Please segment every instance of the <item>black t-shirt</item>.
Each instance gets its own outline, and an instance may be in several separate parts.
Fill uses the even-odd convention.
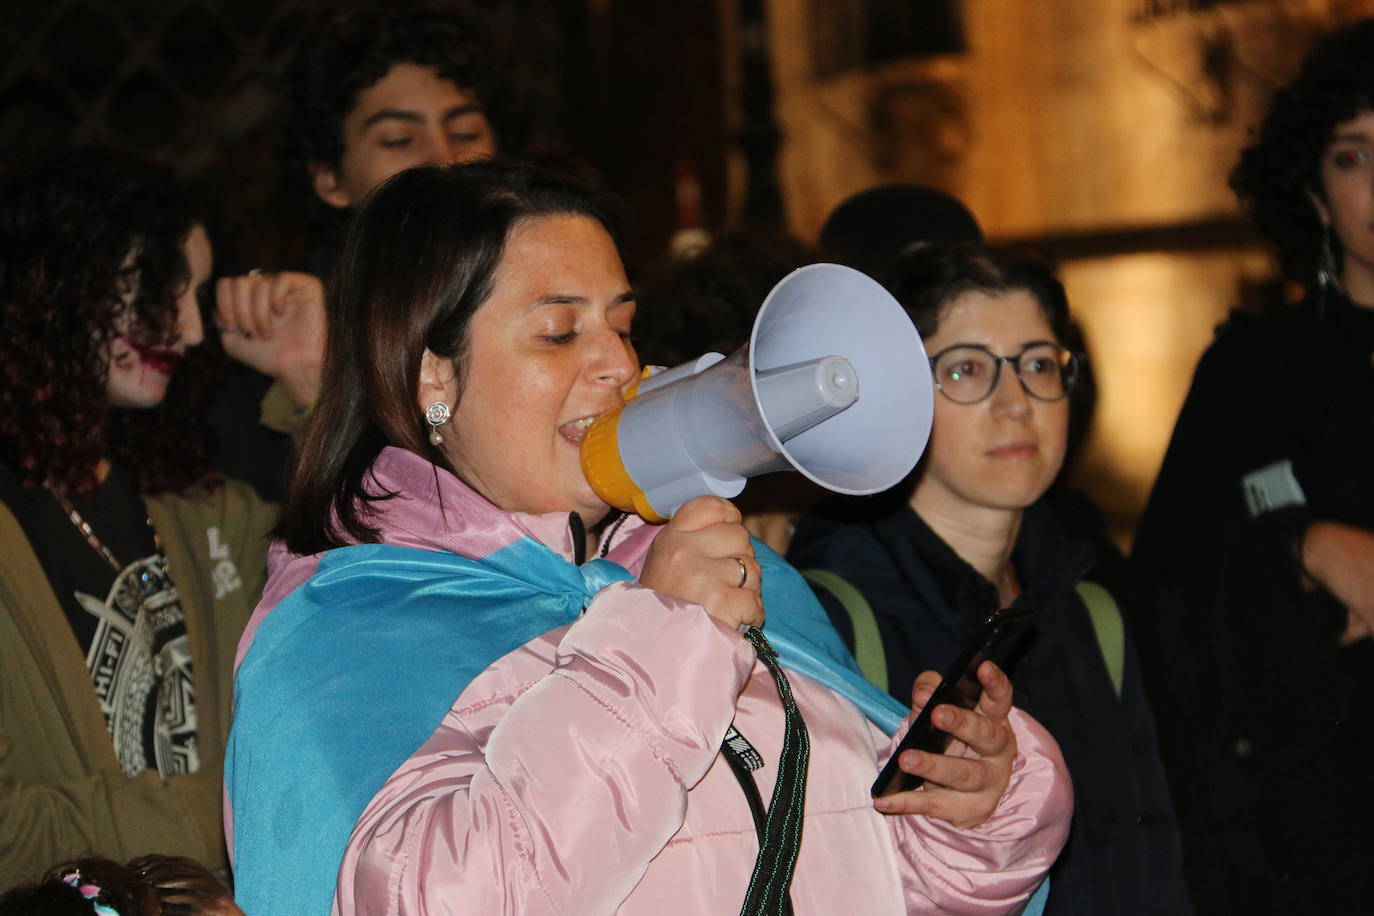
[[[0,498],[16,516],[55,593],[81,649],[122,767],[130,777],[150,768],[165,776],[199,769],[193,677],[188,638],[180,600],[151,527],[144,502],[134,488],[126,468],[115,464],[97,492],[68,499],[73,507],[118,562],[119,572],[87,539],[47,488],[22,488],[9,469],[0,464]]]
[[[229,368],[209,411],[209,417],[217,439],[216,467],[227,475],[248,482],[265,501],[280,502],[284,499],[284,480],[293,445],[290,436],[261,425],[261,403],[273,382],[271,378],[239,363],[233,363]]]

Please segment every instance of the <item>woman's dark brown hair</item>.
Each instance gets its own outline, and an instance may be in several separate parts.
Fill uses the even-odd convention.
[[[94,489],[101,459],[122,458],[142,494],[181,489],[210,478],[211,436],[204,414],[216,358],[200,351],[182,360],[162,405],[148,410],[111,410],[107,401],[110,342],[124,332],[146,343],[164,343],[173,337],[177,301],[190,277],[182,246],[198,219],[190,199],[168,171],[107,149],[85,148],[50,153],[12,171],[0,192],[0,458],[26,486],[44,484],[73,493]]]
[[[453,472],[441,450],[430,444],[417,402],[420,365],[425,349],[454,362],[461,378],[470,318],[491,294],[496,270],[511,231],[522,222],[550,216],[577,215],[595,219],[616,236],[610,208],[598,195],[566,179],[523,164],[489,161],[462,165],[415,168],[394,176],[372,194],[350,223],[329,301],[329,332],[320,398],[295,462],[279,532],[294,553],[308,554],[353,543],[375,542],[378,530],[370,523],[369,502],[389,496],[371,482],[369,468],[386,445],[408,449]]]
[[[984,243],[933,244],[917,250],[900,260],[891,270],[886,286],[907,312],[924,339],[936,333],[948,307],[960,296],[970,291],[996,295],[1017,291],[1030,292],[1040,306],[1058,343],[1067,344],[1069,336],[1069,308],[1064,288],[1047,264],[1034,258]]]
[[[231,892],[206,866],[195,860],[185,857],[153,854],[143,856],[129,861],[128,866],[154,894],[159,904],[161,916],[193,916],[233,912]]]

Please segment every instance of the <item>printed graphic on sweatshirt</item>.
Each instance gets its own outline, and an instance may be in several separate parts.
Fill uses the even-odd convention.
[[[242,579],[230,555],[229,545],[221,542],[218,525],[207,528],[207,535],[210,558],[215,561],[211,576],[215,586],[215,597],[218,601],[242,586]]]
[[[164,776],[198,771],[197,728],[190,648],[180,600],[162,556],[156,554],[131,563],[118,576],[104,601],[79,591],[74,594],[83,608],[97,619],[97,630],[85,659],[123,772],[132,777],[149,768]]]

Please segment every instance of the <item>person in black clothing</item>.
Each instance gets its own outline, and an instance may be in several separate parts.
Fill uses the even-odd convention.
[[[1161,739],[1183,830],[1188,874],[1199,908],[1214,913],[1367,912],[1374,897],[1374,784],[1368,776],[1374,753],[1374,344],[1374,20],[1367,19],[1338,30],[1314,47],[1294,80],[1275,94],[1258,136],[1232,172],[1230,183],[1261,229],[1275,243],[1286,278],[1307,287],[1302,303],[1264,315],[1233,313],[1200,361],[1135,541],[1131,562],[1141,593],[1139,619],[1148,684],[1160,715]]]
[[[930,445],[908,485],[859,504],[849,501],[802,518],[787,559],[803,571],[812,570],[818,596],[853,649],[874,622],[881,646],[877,678],[895,698],[907,697],[918,671],[947,668],[987,613],[998,606],[1027,602],[1041,607],[1038,635],[1008,665],[1020,705],[1048,727],[1060,744],[1075,787],[1075,815],[1069,843],[1051,871],[1048,914],[1187,913],[1189,905],[1182,877],[1178,836],[1132,643],[1107,592],[1089,585],[1094,611],[1079,597],[1083,578],[1092,563],[1092,549],[1069,535],[1044,495],[1062,465],[1078,356],[1063,346],[1070,318],[1063,288],[1044,265],[986,245],[931,246],[906,257],[890,274],[890,289],[912,317],[929,351],[938,390]],[[835,585],[834,574],[858,592],[858,600]]]

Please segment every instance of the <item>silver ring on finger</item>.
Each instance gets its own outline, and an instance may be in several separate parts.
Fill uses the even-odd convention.
[[[739,567],[740,573],[740,578],[736,588],[743,588],[748,580],[748,569],[744,560],[738,556],[733,557]]]
[[[263,276],[265,272],[259,268],[254,268],[247,271],[247,276],[250,277],[255,278]]]

